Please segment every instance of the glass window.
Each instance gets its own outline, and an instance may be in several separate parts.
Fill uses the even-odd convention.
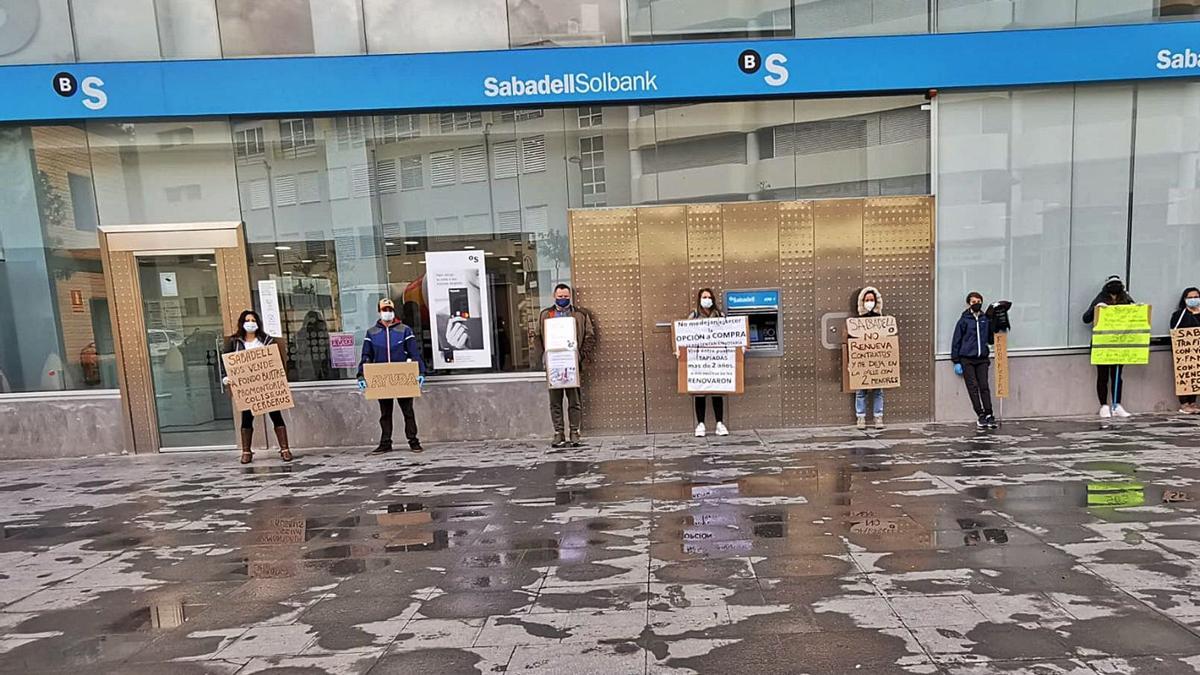
[[[359,0],[216,0],[222,48],[225,57],[297,55],[325,54],[330,55],[364,53],[362,12]]]
[[[81,61],[219,58],[221,54],[217,30],[216,10],[212,0],[74,0],[71,4],[77,52]]]
[[[3,4],[4,20],[0,25],[0,64],[66,63],[76,59],[68,0],[26,0],[21,2],[12,2]]]
[[[629,35],[635,39],[666,39],[720,37],[734,37],[746,35],[788,34],[792,29],[790,0],[749,0],[737,3],[709,0],[627,0]]]
[[[384,115],[376,118],[375,127],[378,142],[382,144],[396,142],[421,135],[419,123],[420,115]]]
[[[0,220],[0,315],[9,319],[0,323],[0,393],[109,388],[117,387],[115,360],[107,295],[96,234],[97,215],[86,133],[76,126],[0,126],[0,203],[4,204],[4,218]]]
[[[510,38],[512,47],[593,45],[600,44],[619,44],[623,42],[620,0],[507,0]]]
[[[603,108],[596,106],[579,108],[577,115],[578,123],[579,128],[589,128],[603,125]]]
[[[224,121],[173,121],[169,122],[89,122],[87,126],[100,222],[108,225],[239,220],[237,183],[233,171],[234,153],[229,124]]]
[[[1059,26],[1069,26],[1075,23],[1077,0],[937,0],[937,26],[939,32],[963,32]]]
[[[1136,155],[1134,162],[1134,182],[1132,244],[1128,289],[1136,299],[1154,305],[1153,326],[1155,334],[1167,334],[1170,314],[1176,309],[1182,289],[1189,286],[1200,286],[1200,273],[1195,263],[1200,257],[1200,132],[1200,84],[1182,82],[1140,85],[1137,92]]]
[[[251,128],[239,130],[234,133],[234,145],[236,157],[240,160],[252,160],[261,157],[265,149],[264,130],[262,126],[257,126]]]
[[[368,49],[369,53],[405,53],[505,49],[509,47],[508,22],[506,0],[473,0],[469,2],[446,2],[442,0],[362,0]]]
[[[906,34],[929,32],[929,0],[794,0],[796,37],[816,37],[846,35]]]

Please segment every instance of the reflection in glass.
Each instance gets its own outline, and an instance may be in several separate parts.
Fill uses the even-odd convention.
[[[363,17],[358,0],[216,0],[223,54],[227,57],[321,54],[363,54]]]
[[[509,48],[508,22],[506,0],[473,0],[469,2],[447,2],[443,0],[362,0],[369,53],[410,53],[496,49]]]
[[[508,22],[512,47],[537,46],[561,46],[611,44],[623,43],[620,0],[508,0]]]
[[[791,2],[787,0],[752,0],[737,3],[717,2],[710,0],[627,0],[629,35],[636,40],[727,38],[746,36],[787,35],[791,30]]]
[[[3,20],[0,24],[0,64],[23,64],[72,62],[76,59],[68,0],[22,0],[3,4]]]

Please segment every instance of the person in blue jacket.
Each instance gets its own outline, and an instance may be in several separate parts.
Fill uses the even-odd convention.
[[[984,311],[982,294],[972,291],[966,298],[967,307],[957,322],[953,333],[951,356],[956,374],[963,376],[968,394],[977,417],[977,429],[998,428],[992,408],[989,381],[990,351],[989,346],[994,340],[994,333],[988,317]]]
[[[379,321],[367,330],[357,375],[359,390],[364,392],[367,386],[362,372],[365,364],[415,361],[419,366],[418,384],[424,386],[425,368],[419,342],[411,328],[396,318],[394,302],[386,297],[378,302]],[[423,450],[418,437],[418,429],[414,412],[412,398],[379,399],[380,412],[381,440],[372,453],[384,453],[392,451],[393,413],[393,401],[398,402],[405,421],[405,434],[412,452],[419,452]]]

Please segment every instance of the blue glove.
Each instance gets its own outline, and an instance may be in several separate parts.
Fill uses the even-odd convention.
[[[954,366],[954,371],[956,375],[962,376],[964,371],[961,363],[955,363]]]
[[[417,381],[419,387],[423,388],[425,384],[425,379],[426,379],[424,375],[418,375]]]
[[[360,392],[366,391],[367,385],[366,380],[360,377],[357,381],[357,385]]]

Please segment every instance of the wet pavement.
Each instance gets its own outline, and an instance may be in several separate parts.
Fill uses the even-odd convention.
[[[964,426],[936,425],[865,432],[839,429],[742,432],[723,439],[676,436],[596,438],[585,447],[555,453],[540,443],[431,445],[423,455],[366,456],[359,449],[302,454],[289,466],[262,454],[245,470],[232,453],[4,463],[0,486],[0,672],[223,673],[291,672],[452,673],[1179,673],[1200,671],[1200,426],[1195,419],[1147,417],[1105,428],[1090,420],[1024,421],[985,434]]]

